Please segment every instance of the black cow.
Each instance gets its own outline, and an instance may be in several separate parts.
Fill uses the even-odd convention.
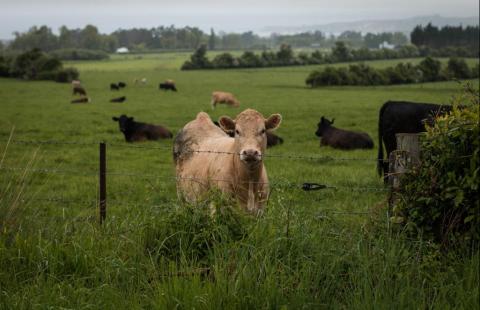
[[[80,97],[82,98],[72,100],[71,102],[72,104],[85,103],[89,103],[91,101],[90,98],[86,97]]]
[[[149,140],[156,140],[161,139],[172,138],[173,134],[166,128],[162,126],[158,125],[153,125],[134,121],[134,117],[129,117],[125,115],[121,115],[120,117],[112,117],[112,121],[118,121],[120,131],[124,134],[126,142],[131,142]]]
[[[391,152],[396,149],[396,133],[419,133],[425,131],[425,122],[432,124],[436,116],[445,114],[451,111],[452,107],[447,105],[442,105],[427,103],[419,103],[399,101],[389,101],[384,103],[379,112],[378,133],[379,139],[377,171],[381,176],[383,171],[384,177],[388,172],[388,157]],[[384,161],[382,139],[386,150],[387,160]]]
[[[175,84],[164,82],[166,83],[160,83],[159,85],[159,89],[161,89],[166,90],[164,91],[171,90],[177,92],[177,88],[176,88]]]
[[[86,90],[83,87],[79,86],[74,86],[73,89],[73,95],[74,95],[78,94],[83,96],[87,96]]]
[[[117,84],[113,83],[111,83],[110,86],[110,90],[119,90],[120,88]]]
[[[321,137],[321,145],[328,145],[334,148],[342,149],[346,150],[357,149],[369,149],[373,148],[373,141],[367,133],[350,131],[345,130],[334,127],[331,125],[334,123],[334,119],[331,121],[322,116],[320,121],[317,126],[318,126],[317,131],[314,133],[319,137]]]
[[[118,82],[118,87],[121,88],[125,88],[126,87],[126,83],[124,82]]]
[[[267,146],[268,148],[279,144],[283,144],[284,140],[283,139],[272,132],[270,131],[266,131],[267,139]],[[230,136],[230,137],[234,137],[234,135],[235,135],[233,131],[226,131],[224,132]],[[223,130],[223,129],[216,120],[215,122],[214,120],[214,124],[219,127]]]
[[[126,97],[124,96],[120,96],[122,97],[113,98],[109,101],[112,102],[114,102],[121,103],[125,101],[126,99]]]

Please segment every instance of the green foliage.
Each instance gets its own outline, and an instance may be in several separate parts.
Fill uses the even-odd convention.
[[[51,56],[42,52],[38,48],[19,54],[9,59],[0,58],[0,76],[21,78],[27,80],[53,80],[59,82],[69,82],[74,79],[78,79],[79,74],[77,70],[72,68],[63,68],[62,62],[54,56]]]
[[[350,52],[348,48],[346,46],[344,42],[340,41],[339,41],[335,43],[335,47],[332,50],[332,56],[335,62],[345,62],[350,60],[351,58]]]
[[[469,244],[480,242],[480,209],[478,197],[480,178],[480,153],[479,106],[480,102],[478,90],[470,90],[454,100],[453,111],[446,116],[438,117],[432,127],[427,127],[427,132],[421,146],[421,165],[402,178],[401,200],[395,211],[398,216],[404,217],[407,226],[413,233],[420,233],[427,237],[431,237],[445,245],[459,245],[465,241]]]
[[[98,50],[79,49],[71,48],[65,49],[60,49],[52,51],[49,54],[61,60],[99,60],[108,59],[109,55],[105,52]]]
[[[432,82],[446,80],[450,78],[462,79],[474,77],[470,73],[468,66],[463,59],[450,59],[446,74],[442,69],[441,62],[437,60],[427,57],[415,66],[409,63],[399,63],[394,67],[389,67],[381,69],[377,69],[364,64],[350,65],[347,70],[341,67],[326,67],[322,70],[316,70],[310,73],[306,80],[306,84],[313,87],[336,85],[385,85],[406,84],[424,82]]]
[[[454,77],[460,79],[467,79],[471,77],[471,71],[464,59],[452,58],[448,60],[447,69],[449,73],[452,77]]]
[[[216,56],[215,57],[212,62],[212,66],[215,68],[230,68],[235,67],[239,64],[238,63],[237,59],[232,56],[231,54],[227,53],[223,53]]]
[[[182,66],[181,70],[203,69],[212,68],[212,63],[207,59],[206,54],[207,50],[206,45],[201,45],[191,56],[189,61],[186,61]]]
[[[79,71],[75,68],[64,68],[57,71],[54,79],[56,82],[65,83],[70,82],[73,80],[78,80],[79,76]]]
[[[437,60],[430,57],[426,57],[425,59],[421,61],[418,67],[422,74],[422,78],[423,82],[426,82],[437,81],[441,79],[440,76],[441,65],[440,61]]]

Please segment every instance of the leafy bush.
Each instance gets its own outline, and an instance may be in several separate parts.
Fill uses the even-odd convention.
[[[56,82],[65,83],[71,82],[73,80],[78,80],[79,74],[78,70],[74,68],[64,68],[62,69],[57,71],[55,76],[54,79]]]
[[[109,55],[105,52],[99,50],[79,49],[75,49],[71,48],[69,49],[61,49],[50,52],[50,56],[51,55],[61,60],[99,60],[108,59]]]
[[[431,127],[427,127],[427,133],[421,145],[421,165],[402,178],[401,202],[393,209],[397,216],[404,219],[411,232],[419,232],[427,236],[431,237],[445,245],[459,241],[480,242],[480,211],[478,198],[480,165],[479,116],[479,97],[478,90],[471,90],[455,100],[453,111],[448,115],[437,118],[435,124]],[[465,106],[459,107],[460,103]]]
[[[223,53],[218,55],[213,59],[212,63],[213,67],[218,68],[229,68],[238,66],[238,61],[229,53]]]
[[[0,76],[21,78],[28,80],[53,80],[59,82],[69,82],[74,79],[78,79],[79,74],[77,70],[73,68],[63,68],[62,62],[57,58],[44,53],[38,49],[34,49],[23,53],[19,54],[8,59],[1,57],[0,60]]]
[[[325,67],[322,71],[317,70],[310,73],[306,80],[306,84],[312,87],[338,85],[384,85],[405,84],[423,82],[430,82],[446,80],[450,77],[454,77],[460,79],[474,77],[476,72],[478,72],[478,67],[471,72],[464,60],[454,59],[450,59],[448,68],[442,70],[441,63],[437,60],[427,57],[417,66],[407,63],[400,63],[393,67],[388,67],[384,69],[376,69],[364,64],[359,64],[349,65],[348,70],[344,68]]]
[[[201,45],[191,56],[189,61],[187,61],[183,64],[181,68],[182,70],[203,69],[211,68],[212,66],[211,62],[210,62],[206,56],[206,45]]]
[[[448,62],[447,68],[449,75],[455,78],[461,79],[465,79],[470,78],[471,74],[471,73],[470,69],[465,61],[466,60],[455,58],[450,58]]]
[[[424,82],[437,81],[439,80],[440,73],[441,67],[441,62],[430,57],[426,57],[425,59],[421,61],[418,67],[422,74],[422,79]]]

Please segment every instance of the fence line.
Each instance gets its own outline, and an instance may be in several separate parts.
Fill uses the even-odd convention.
[[[325,161],[366,161],[377,162],[379,161],[388,162],[388,159],[379,160],[376,158],[337,157],[327,156],[303,155],[289,154],[265,154],[261,157],[270,158],[279,158],[293,160]],[[87,142],[69,141],[47,140],[11,140],[10,143],[27,145],[31,144],[48,145],[65,145],[69,146],[74,145],[84,146],[91,145],[97,145],[101,142]],[[137,145],[128,145],[116,143],[111,143],[105,142],[105,145],[115,147],[154,150],[164,149],[167,150],[172,151],[172,146],[170,145],[149,146]],[[201,153],[214,154],[237,155],[241,155],[236,152],[205,150],[198,149],[200,150],[187,150],[182,153]],[[1,142],[7,142],[6,140]]]
[[[303,189],[304,191],[308,191],[326,189],[346,189],[356,191],[361,191],[384,192],[389,191],[385,188],[381,187],[370,187],[366,186],[364,187],[344,185],[329,185],[317,183],[303,182],[292,182],[284,180],[273,180],[269,182],[253,182],[254,184],[265,185],[269,185],[275,187],[292,188]],[[208,182],[232,182],[232,179],[226,179],[210,178],[206,180],[200,178],[190,177],[167,176],[129,172],[120,172],[114,171],[112,172],[106,172],[105,175],[110,176],[119,176],[134,177],[156,179],[175,181],[185,180],[186,181],[192,181],[201,183]],[[71,175],[98,176],[98,172],[94,171],[88,172],[76,170],[66,170],[48,169],[19,167],[0,167],[0,170],[21,171],[28,171],[36,173]],[[245,180],[244,182],[240,182],[240,184],[247,184],[251,182]]]

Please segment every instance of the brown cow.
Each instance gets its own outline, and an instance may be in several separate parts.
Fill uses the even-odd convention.
[[[83,87],[79,86],[74,86],[73,89],[73,95],[79,94],[80,95],[84,97],[88,96],[87,95],[86,91]]]
[[[217,103],[221,104],[222,103],[226,104],[230,106],[237,107],[240,105],[240,102],[235,98],[233,94],[228,92],[214,91],[213,93],[212,91],[212,96],[211,101],[212,109],[215,109]]]
[[[278,127],[282,117],[278,114],[271,115],[267,120],[258,112],[250,108],[240,113],[234,120],[224,115],[219,119],[219,123],[223,130],[215,125],[207,114],[202,112],[197,115],[196,119],[188,123],[177,136],[175,140],[173,153],[176,166],[177,186],[177,191],[180,197],[192,202],[202,198],[212,188],[216,188],[235,197],[242,207],[252,212],[259,212],[269,197],[269,188],[267,172],[262,160],[265,152],[267,143],[266,130],[272,130]],[[235,138],[230,137],[226,132],[235,131]],[[210,152],[200,152],[204,150]]]

